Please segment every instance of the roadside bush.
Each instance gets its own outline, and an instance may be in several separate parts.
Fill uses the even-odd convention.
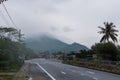
[[[117,46],[118,51],[117,54],[117,60],[120,61],[120,46]]]
[[[98,59],[107,60],[116,61],[117,60],[118,50],[116,46],[114,46],[116,45],[111,42],[107,42],[109,43],[98,43],[92,46],[92,50],[97,54]]]

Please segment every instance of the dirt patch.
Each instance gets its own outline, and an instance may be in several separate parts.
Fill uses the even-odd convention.
[[[32,80],[47,80],[43,77],[36,77]]]
[[[24,64],[21,69],[17,72],[13,79],[14,80],[27,80],[27,79],[29,76],[29,69],[28,71],[29,64]]]
[[[14,74],[15,76],[15,72],[1,72],[0,75],[0,80],[13,80]]]
[[[17,72],[13,79],[14,80],[29,80],[30,76],[32,76],[31,72],[30,67],[31,64],[29,63],[25,63],[21,69]],[[44,77],[40,76],[35,76],[37,77],[32,77],[32,80],[48,80]]]

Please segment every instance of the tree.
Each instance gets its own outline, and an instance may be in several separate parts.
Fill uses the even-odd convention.
[[[12,39],[16,37],[17,36],[14,36],[18,34],[18,30],[14,28],[10,27],[11,28],[4,27],[0,27],[0,38],[7,38]]]
[[[27,48],[25,44],[23,44],[23,41],[21,44],[22,38],[23,34],[22,36],[21,31],[18,31],[17,29],[10,27],[0,27],[0,69],[4,70],[3,69],[4,67],[5,71],[7,67],[8,69],[8,67],[12,69],[15,68],[20,67],[24,62],[24,58],[25,58],[29,59],[37,56],[31,49]]]
[[[4,2],[4,1],[8,1],[6,0],[0,0],[0,4]]]
[[[94,53],[94,51],[90,50],[80,50],[81,59],[82,58],[90,58],[91,56],[91,59]]]
[[[117,46],[118,51],[117,60],[120,61],[120,45]]]
[[[113,22],[107,23],[109,22],[104,22],[104,24],[105,28],[99,26],[98,28],[100,28],[102,30],[97,33],[103,34],[103,36],[100,41],[101,42],[107,42],[105,41],[110,42],[109,39],[111,38],[113,42],[117,42],[117,38],[115,37],[119,36],[115,33],[119,31],[113,28],[117,27],[112,23]]]
[[[15,37],[19,38],[17,39],[19,42],[23,42],[23,38],[24,34],[21,34],[21,30],[19,30],[18,33],[19,34]]]
[[[117,59],[118,51],[116,46],[114,46],[116,45],[111,42],[107,42],[109,43],[98,43],[92,46],[92,50],[96,53],[98,58],[101,59],[106,60],[110,60],[115,61]]]

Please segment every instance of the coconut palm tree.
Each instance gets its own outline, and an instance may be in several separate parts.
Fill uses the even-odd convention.
[[[101,26],[97,27],[101,29],[102,30],[97,33],[103,34],[103,36],[100,41],[101,42],[107,42],[105,41],[110,42],[109,38],[110,39],[111,38],[113,42],[117,42],[117,36],[119,36],[115,33],[119,31],[113,28],[117,27],[112,23],[113,22],[107,23],[109,22],[104,22],[104,26],[106,27],[99,27]]]

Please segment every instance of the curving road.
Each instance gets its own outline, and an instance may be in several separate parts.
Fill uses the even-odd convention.
[[[39,68],[42,73],[47,74],[44,76],[47,76],[47,80],[51,80],[49,79],[54,80],[120,80],[120,75],[118,75],[110,73],[99,71],[85,68],[73,66],[65,64],[63,64],[59,62],[53,60],[39,59],[34,59],[26,62],[30,62],[33,66],[34,64],[34,71],[33,69],[34,73],[32,74],[35,76],[39,74],[35,74],[34,75],[35,71],[38,73],[40,72],[37,70]],[[36,66],[37,68],[35,68]]]

